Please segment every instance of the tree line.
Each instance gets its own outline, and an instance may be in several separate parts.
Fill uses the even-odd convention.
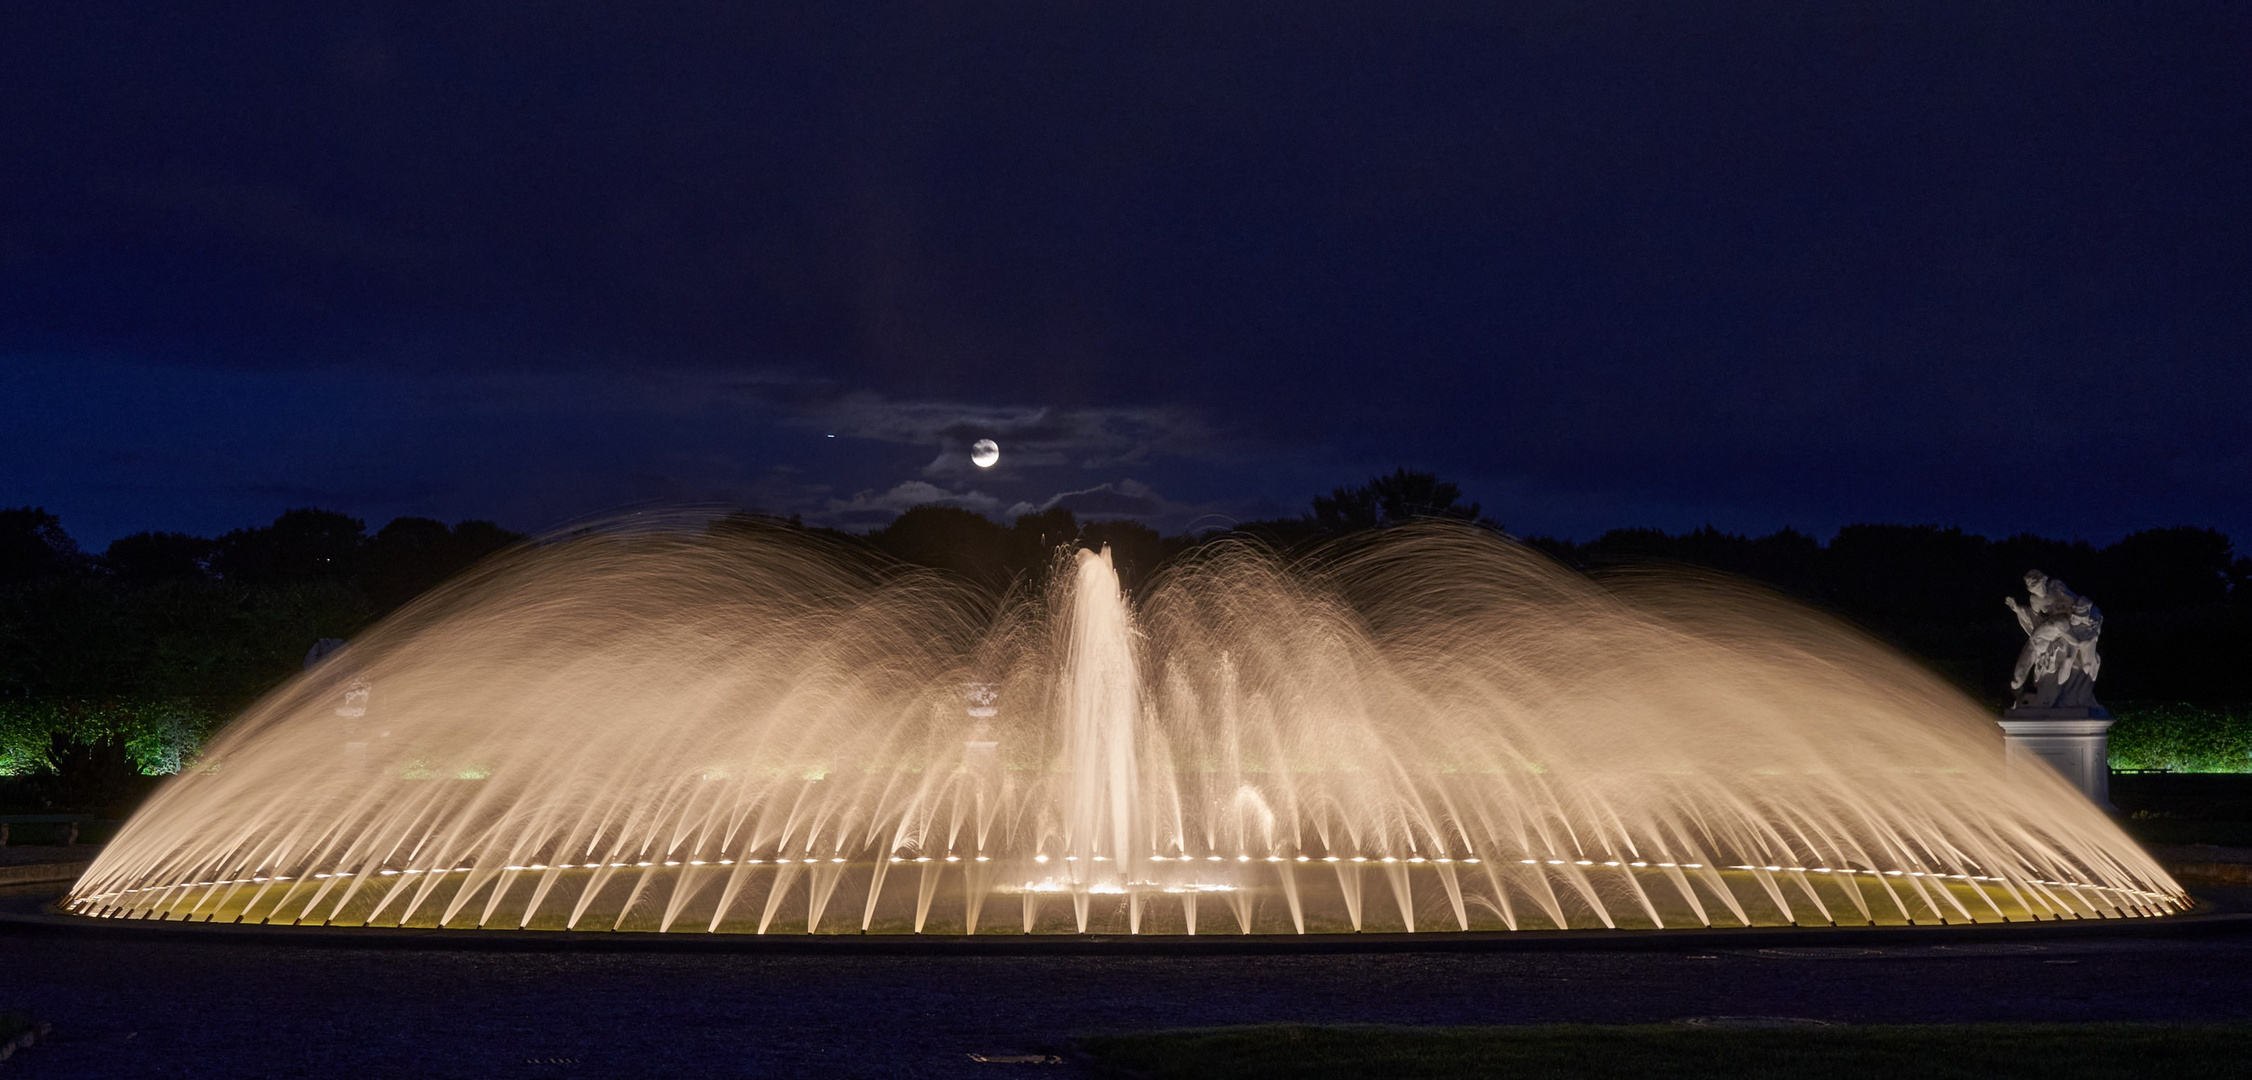
[[[370,533],[362,520],[320,509],[291,509],[269,524],[209,538],[151,531],[120,538],[98,553],[81,551],[55,516],[37,508],[0,510],[0,776],[37,776],[50,786],[91,778],[172,771],[217,725],[300,669],[308,648],[320,638],[346,638],[472,564],[525,538],[490,522],[399,518]],[[2105,612],[2103,694],[2105,699],[2242,704],[2252,695],[2252,564],[2217,530],[2184,527],[2145,530],[2104,546],[2023,535],[1992,539],[1946,527],[1865,524],[1843,527],[1826,542],[1792,529],[1752,537],[1706,528],[1680,533],[1622,528],[1585,542],[1535,537],[1523,541],[1567,566],[1595,574],[1633,565],[1674,564],[1735,574],[1827,610],[1928,662],[1973,694],[2000,705],[2021,634],[2001,600],[2021,590],[2024,570],[2038,567],[2094,599]],[[915,566],[939,568],[998,592],[1039,574],[1062,545],[1110,546],[1126,587],[1137,590],[1164,561],[1217,535],[1244,535],[1288,552],[1306,550],[1342,536],[1436,517],[1500,531],[1457,487],[1430,474],[1403,469],[1316,497],[1300,516],[1242,523],[1222,533],[1167,536],[1134,521],[1081,521],[1063,508],[1025,515],[1005,524],[949,506],[917,506],[873,533],[829,535]],[[41,802],[99,800],[100,791],[44,791]]]

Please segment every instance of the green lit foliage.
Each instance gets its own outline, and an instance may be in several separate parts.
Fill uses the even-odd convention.
[[[2117,720],[2110,732],[2109,761],[2114,769],[2162,769],[2173,772],[2206,773],[2252,773],[2252,707],[2217,708],[2184,703],[2140,703],[2113,707]]]
[[[59,750],[72,745],[120,744],[135,769],[144,775],[167,775],[189,766],[202,742],[223,722],[224,716],[201,702],[178,699],[137,699],[84,702],[62,699],[0,700],[0,776],[23,776],[56,770]]]
[[[300,670],[310,644],[321,638],[347,638],[387,612],[520,537],[487,523],[400,518],[370,537],[358,519],[321,510],[291,510],[270,524],[209,539],[173,533],[142,533],[115,540],[101,556],[82,553],[53,515],[36,508],[0,509],[0,777],[67,773],[77,767],[161,776],[190,765],[203,741],[232,715]]]

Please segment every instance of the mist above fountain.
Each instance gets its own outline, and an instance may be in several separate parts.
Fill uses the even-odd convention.
[[[1508,540],[1467,528],[1401,529],[1292,563],[1248,544],[1214,543],[1169,567],[1131,604],[1105,553],[1061,553],[1049,583],[998,600],[932,573],[876,565],[787,529],[686,529],[559,538],[499,559],[371,630],[342,654],[252,707],[138,813],[72,891],[70,909],[94,916],[296,923],[753,932],[1182,933],[1934,922],[2158,915],[2186,905],[2177,885],[2108,819],[2055,776],[2004,768],[1982,710],[1924,670],[1832,621],[1765,594],[1707,579],[1645,575],[1591,582]],[[355,681],[372,686],[364,717],[339,717],[335,705]]]

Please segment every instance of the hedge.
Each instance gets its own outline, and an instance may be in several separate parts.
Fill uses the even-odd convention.
[[[51,756],[59,743],[95,744],[121,742],[130,760],[145,776],[178,773],[184,764],[192,762],[203,741],[227,719],[207,705],[189,699],[121,699],[100,701],[0,699],[0,776],[16,776],[51,771],[57,766]]]
[[[2118,718],[2110,732],[2109,757],[2113,769],[2144,769],[2199,773],[2252,773],[2252,705],[2218,706],[2162,702],[2115,705],[2111,709]]]

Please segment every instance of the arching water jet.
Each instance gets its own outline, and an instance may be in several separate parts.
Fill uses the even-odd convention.
[[[1588,581],[1502,538],[1466,529],[1405,530],[1293,563],[1244,544],[1215,543],[1173,565],[1133,604],[1105,552],[1063,558],[1047,589],[998,603],[937,575],[869,564],[786,530],[686,530],[561,537],[494,562],[362,635],[346,668],[317,668],[256,704],[138,813],[71,892],[70,909],[93,916],[303,923],[738,932],[1181,933],[1945,922],[2156,915],[2183,907],[2181,890],[2109,820],[2054,776],[2004,769],[1983,712],[1927,672],[1823,617],[1740,587],[1667,577]],[[334,703],[358,681],[380,688],[363,716],[339,716]],[[1012,894],[1018,918],[987,918],[988,899]]]

